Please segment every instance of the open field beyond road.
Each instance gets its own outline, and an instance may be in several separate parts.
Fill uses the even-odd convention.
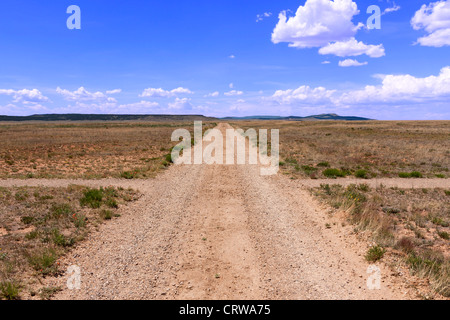
[[[403,177],[449,178],[450,162],[450,121],[381,121],[349,122],[323,121],[311,122],[279,121],[243,121],[231,123],[233,126],[245,129],[254,128],[280,129],[280,154],[283,173],[295,177],[310,178],[315,179],[345,176],[351,176],[369,179],[386,177],[391,178]]]

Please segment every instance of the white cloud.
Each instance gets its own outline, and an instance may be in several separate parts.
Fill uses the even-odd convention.
[[[122,92],[122,89],[116,89],[112,90],[106,91],[106,94],[118,94]]]
[[[323,55],[332,54],[341,57],[353,56],[357,56],[365,54],[373,58],[377,58],[381,57],[385,55],[385,50],[382,44],[378,45],[367,45],[362,42],[358,42],[354,37],[346,41],[336,42],[323,47],[318,52]]]
[[[355,25],[352,21],[353,16],[360,14],[357,5],[351,0],[337,0],[333,1],[327,0],[307,0],[304,6],[300,6],[293,17],[287,18],[286,12],[279,13],[279,21],[272,33],[272,42],[276,44],[283,42],[287,42],[292,47],[302,48],[321,47],[326,45],[331,42],[340,41],[344,41],[354,36],[362,24]]]
[[[193,108],[192,104],[190,103],[190,99],[188,98],[176,98],[175,102],[171,103],[169,103],[169,109],[178,110],[192,110]]]
[[[238,96],[243,94],[243,91],[232,90],[228,92],[223,93],[225,94],[223,95],[230,96]]]
[[[273,15],[272,14],[271,12],[266,12],[262,14],[258,14],[256,18],[256,22],[260,22],[260,21],[264,20],[264,19],[269,17]]]
[[[28,116],[34,114],[38,114],[49,113],[49,109],[48,109],[44,106],[38,103],[36,103],[24,104],[23,106],[19,106],[15,104],[9,104],[2,106],[0,104],[0,114],[3,115],[25,116]]]
[[[235,59],[236,58],[235,55],[230,55],[229,58],[231,59]]]
[[[444,1],[433,2],[428,5],[423,5],[415,14],[411,21],[412,27],[416,30],[424,29],[429,34],[418,39],[416,42],[423,46],[440,47],[450,45],[450,1],[442,0]]]
[[[312,88],[304,85],[296,89],[280,90],[276,91],[269,99],[277,102],[281,104],[304,103],[314,104],[319,103],[329,103],[335,92],[335,90],[328,90],[323,87]]]
[[[61,95],[62,95],[64,99],[69,101],[86,102],[107,102],[111,103],[116,102],[116,99],[108,96],[107,94],[99,91],[95,92],[90,92],[83,87],[81,87],[74,91],[70,91],[66,89],[62,89],[59,87],[57,87],[56,92]]]
[[[35,89],[30,90],[28,89],[17,90],[7,89],[0,89],[0,94],[9,95],[13,96],[14,100],[12,101],[15,103],[25,103],[23,104],[32,103],[40,103],[49,101],[48,97],[44,96],[39,90]]]
[[[360,62],[356,60],[350,59],[345,59],[347,60],[339,61],[338,65],[341,67],[346,67],[359,66],[363,66],[369,64],[366,62]]]
[[[140,97],[153,97],[168,98],[173,97],[179,94],[193,94],[193,92],[188,89],[181,87],[168,91],[167,91],[161,88],[149,88],[144,90]]]
[[[230,89],[233,89],[234,88],[234,84],[232,83],[230,83],[229,86]]]
[[[401,9],[401,7],[397,5],[394,2],[393,7],[386,8],[383,12],[382,15],[389,14],[387,13],[395,12]]]
[[[217,97],[221,94],[217,91],[210,93],[204,96],[205,97]]]
[[[320,64],[329,64],[332,62],[328,61],[324,61]]]
[[[350,104],[383,102],[388,103],[399,103],[403,102],[407,103],[416,102],[448,101],[450,97],[450,66],[442,68],[438,76],[431,76],[423,78],[418,78],[411,75],[387,75],[383,76],[381,86],[367,86],[361,90],[357,90],[344,93],[338,98],[337,102]]]
[[[264,98],[263,101],[271,101],[276,103],[280,106],[291,106],[295,108],[310,108],[325,107],[329,109],[344,110],[351,108],[359,112],[363,111],[367,108],[376,113],[376,108],[383,106],[389,106],[394,107],[419,105],[426,109],[434,107],[444,110],[448,110],[448,102],[450,99],[450,65],[441,69],[440,73],[436,76],[432,75],[427,77],[421,78],[406,74],[404,75],[388,75],[378,76],[381,80],[381,84],[375,86],[369,85],[357,90],[331,90],[323,87],[311,88],[310,86],[304,85],[296,89],[282,90],[278,90],[271,96]]]
[[[288,18],[286,12],[281,12],[279,16],[279,21],[272,33],[272,42],[276,44],[283,42],[288,42],[290,47],[303,48],[307,48],[320,47],[319,53],[323,55],[328,54],[333,54],[341,57],[354,56],[365,54],[373,58],[377,58],[385,55],[385,51],[383,45],[367,45],[362,42],[358,42],[355,38],[356,33],[364,26],[362,23],[354,24],[352,20],[354,16],[360,13],[355,2],[351,0],[307,0],[304,6],[300,6],[294,16]]]

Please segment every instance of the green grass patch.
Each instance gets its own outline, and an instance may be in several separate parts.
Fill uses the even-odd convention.
[[[332,168],[328,168],[330,169],[327,169],[322,172],[324,176],[328,177],[329,178],[345,177],[347,175],[344,172],[338,169]]]
[[[371,262],[375,262],[381,259],[384,255],[386,251],[385,249],[379,246],[374,246],[369,249],[365,257],[367,261]]]

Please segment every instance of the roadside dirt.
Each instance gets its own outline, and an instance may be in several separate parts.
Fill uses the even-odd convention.
[[[368,264],[363,258],[368,246],[343,231],[326,229],[325,224],[327,215],[305,188],[325,182],[310,180],[291,180],[281,175],[266,177],[260,175],[259,165],[181,165],[172,167],[152,180],[100,180],[96,181],[70,180],[0,180],[0,186],[63,186],[77,184],[95,187],[109,185],[135,188],[143,194],[142,198],[126,207],[119,209],[120,218],[102,226],[60,262],[63,269],[71,265],[80,266],[82,274],[82,286],[80,290],[69,290],[66,286],[67,276],[45,280],[47,286],[60,286],[64,289],[54,299],[412,299],[417,298],[413,289],[408,288],[401,277],[394,276],[390,269],[380,263],[382,281],[380,290],[369,290],[366,285]],[[358,180],[370,184],[382,183],[386,186],[419,187],[449,187],[448,180],[400,180]],[[223,132],[230,126],[221,123],[218,128]],[[325,183],[344,183],[343,179]]]

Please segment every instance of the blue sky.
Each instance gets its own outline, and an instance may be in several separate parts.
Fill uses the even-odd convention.
[[[450,119],[450,1],[384,0],[298,0],[268,1],[264,0],[116,1],[90,0],[57,1],[3,0],[0,6],[0,115],[23,115],[53,113],[84,113],[201,114],[216,116],[275,115],[307,115],[333,112],[343,115],[365,116],[377,119]],[[78,5],[81,11],[81,30],[68,30],[66,22],[70,15],[65,12],[70,5]],[[368,10],[369,5],[378,5],[381,10],[381,29],[367,29]]]

